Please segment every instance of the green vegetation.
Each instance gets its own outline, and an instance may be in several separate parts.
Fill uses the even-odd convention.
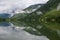
[[[46,13],[45,15],[41,16],[39,20],[40,20],[41,24],[45,25],[45,26],[54,30],[55,30],[59,29],[60,31],[60,10],[53,10],[51,11]]]
[[[33,22],[31,24],[36,22],[37,20],[38,24],[40,21],[40,25],[41,24],[48,27],[49,28],[53,29],[54,30],[60,29],[60,24],[59,26],[60,22],[60,10],[57,10],[57,7],[60,2],[60,0],[56,0],[52,1],[54,0],[49,0],[48,2],[35,11],[29,14],[30,13],[23,13],[17,14],[12,17],[10,21],[15,22],[20,22],[18,21],[24,22],[29,24],[29,22]],[[38,15],[37,12],[42,12],[44,14],[40,15],[42,14]],[[53,9],[54,9],[54,10],[53,11]]]
[[[56,9],[58,5],[60,2],[60,0],[49,0],[46,4],[42,6],[35,11],[33,12],[35,13],[39,11],[43,12],[43,14],[47,12],[53,10],[51,9]]]
[[[43,35],[50,39],[51,40],[60,40],[60,34],[58,34],[57,29],[60,33],[59,29],[60,31],[60,10],[57,10],[57,7],[60,2],[60,0],[56,0],[52,1],[54,0],[49,0],[48,2],[35,11],[31,13],[21,13],[17,14],[10,18],[5,18],[7,19],[0,18],[0,21],[12,22],[13,24],[20,27],[24,27],[24,29],[22,29],[30,33],[31,34],[40,36]],[[39,13],[41,13],[42,14],[37,14]],[[29,7],[28,9],[30,9]],[[54,10],[53,11],[53,9],[54,9]],[[37,13],[37,12],[38,12],[38,13]]]
[[[10,19],[8,18],[0,18],[0,22],[4,22],[5,20],[5,22],[9,22]]]

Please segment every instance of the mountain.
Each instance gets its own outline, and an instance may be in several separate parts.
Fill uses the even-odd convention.
[[[36,5],[32,5],[24,9],[24,10],[31,9],[29,8],[34,9],[43,5],[44,4],[34,4]]]
[[[53,9],[56,9],[58,5],[60,2],[60,0],[56,0],[52,1],[54,0],[49,0],[46,4],[42,6],[33,12],[34,13],[38,12],[39,11],[43,12],[44,13],[45,13]]]
[[[10,14],[6,13],[2,13],[1,15],[0,13],[0,18],[9,18],[10,16]]]
[[[24,9],[25,12],[30,13],[36,10],[45,4],[34,4],[36,5],[32,5]]]

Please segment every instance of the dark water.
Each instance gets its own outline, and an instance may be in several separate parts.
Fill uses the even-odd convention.
[[[7,22],[0,22],[0,40],[60,40],[60,30],[58,29],[54,30],[45,26],[46,25],[43,25],[37,22],[11,22],[13,23]]]

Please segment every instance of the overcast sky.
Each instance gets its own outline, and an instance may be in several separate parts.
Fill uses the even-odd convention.
[[[0,12],[2,12],[9,9],[18,8],[23,9],[31,5],[43,3],[45,3],[49,0],[0,0]]]

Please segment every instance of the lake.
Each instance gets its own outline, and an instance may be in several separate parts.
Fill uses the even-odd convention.
[[[43,25],[42,25],[31,23],[17,22],[11,22],[13,23],[9,22],[0,22],[0,40],[60,40],[60,30],[53,30],[48,28]]]

